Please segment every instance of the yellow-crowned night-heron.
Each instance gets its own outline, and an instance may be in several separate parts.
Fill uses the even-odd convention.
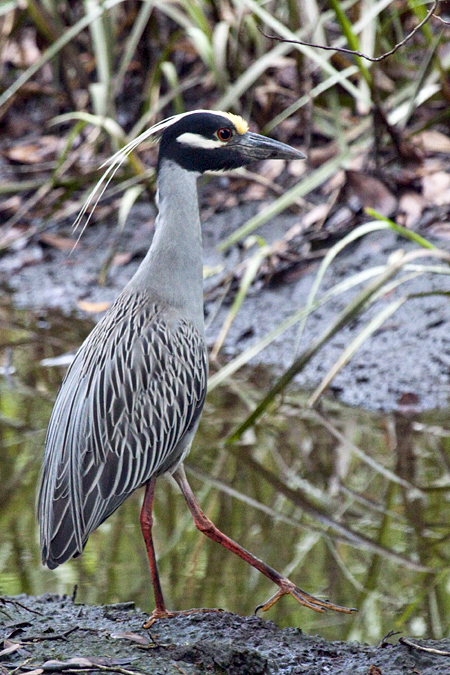
[[[162,130],[157,170],[157,201],[159,210],[152,245],[136,273],[103,318],[81,346],[61,386],[49,424],[38,507],[41,536],[42,561],[51,569],[81,554],[90,534],[139,487],[146,486],[140,521],[150,564],[156,606],[148,625],[156,618],[172,615],[166,609],[159,580],[151,531],[154,490],[157,477],[167,472],[173,474],[200,530],[254,566],[279,586],[279,591],[260,607],[268,610],[283,594],[290,593],[303,605],[319,611],[326,609],[346,612],[350,610],[313,597],[248,552],[217,529],[201,510],[188,484],[183,466],[197,428],[205,399],[208,365],[204,334],[202,247],[196,180],[204,171],[233,169],[261,159],[302,159],[305,155],[289,146],[249,132],[247,124],[241,117],[221,112],[197,111],[173,117],[157,127]]]

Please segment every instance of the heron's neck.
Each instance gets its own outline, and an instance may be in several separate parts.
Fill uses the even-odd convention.
[[[152,301],[165,303],[182,313],[184,317],[194,322],[198,329],[203,331],[203,272],[201,227],[199,214],[197,188],[197,174],[185,170],[175,163],[163,160],[160,165],[157,183],[157,202],[159,211],[155,224],[155,231],[151,247],[131,282],[132,290],[138,290],[146,294]]]

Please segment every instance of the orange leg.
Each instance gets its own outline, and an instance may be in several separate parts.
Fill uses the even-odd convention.
[[[301,604],[318,612],[322,612],[329,609],[339,612],[351,613],[357,610],[336,605],[328,601],[318,599],[299,588],[288,579],[250,553],[219,530],[214,524],[202,511],[191,489],[186,477],[183,465],[180,465],[173,475],[179,486],[193,516],[196,527],[207,536],[220,544],[237,555],[257,569],[279,586],[279,590],[268,600],[256,609],[266,611],[276,603],[280,597],[286,594],[290,594]]]
[[[167,611],[164,601],[157,567],[156,556],[153,542],[152,533],[153,518],[152,511],[153,506],[156,477],[152,477],[146,485],[145,494],[140,514],[140,520],[141,530],[145,541],[150,568],[155,599],[155,609],[153,613],[159,616],[167,616]]]
[[[152,535],[153,516],[152,515],[156,477],[152,477],[146,485],[145,493],[140,515],[140,520],[141,530],[145,541],[151,573],[155,599],[155,608],[148,620],[143,627],[147,630],[158,618],[163,618],[189,614],[195,612],[219,612],[223,610],[211,609],[199,609],[175,611],[168,611],[165,606],[157,566],[156,557]]]

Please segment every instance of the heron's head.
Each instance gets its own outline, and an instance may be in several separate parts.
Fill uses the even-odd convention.
[[[222,112],[196,111],[178,117],[164,129],[160,143],[158,167],[163,160],[172,160],[188,171],[196,172],[228,170],[243,166],[255,161],[265,159],[305,159],[305,154],[285,144],[248,131],[248,125],[244,119],[237,115]]]

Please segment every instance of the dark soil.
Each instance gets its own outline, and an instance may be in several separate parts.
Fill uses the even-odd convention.
[[[157,621],[148,632],[141,627],[148,617],[129,603],[97,607],[75,604],[70,598],[50,595],[33,598],[22,595],[14,598],[3,598],[0,604],[0,635],[10,653],[0,653],[0,670],[8,674],[16,669],[45,672],[118,672],[124,675],[146,673],[174,675],[193,675],[199,673],[226,673],[230,675],[299,675],[323,675],[328,672],[337,675],[445,675],[450,673],[450,656],[421,651],[420,647],[450,651],[450,640],[432,641],[414,641],[417,647],[386,642],[378,647],[340,642],[328,642],[318,637],[303,635],[300,628],[280,629],[271,622],[255,617],[241,617],[228,613],[198,613]]]

